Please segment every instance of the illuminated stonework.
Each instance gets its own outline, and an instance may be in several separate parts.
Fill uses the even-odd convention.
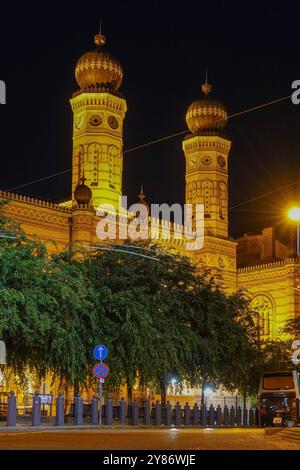
[[[206,82],[202,87],[205,96],[195,101],[189,106],[186,117],[187,124],[191,132],[183,141],[183,147],[186,163],[186,172],[185,176],[186,184],[186,204],[190,204],[194,207],[198,204],[204,204],[204,231],[205,237],[203,249],[194,254],[194,259],[197,264],[204,264],[216,272],[221,273],[224,281],[224,286],[232,290],[236,290],[236,243],[228,238],[228,159],[231,143],[225,136],[221,135],[219,131],[225,127],[227,120],[227,114],[223,105],[218,101],[207,96],[211,89],[210,85]]]
[[[74,116],[73,135],[72,192],[73,196],[75,189],[84,171],[86,183],[92,190],[92,203],[96,207],[100,204],[112,204],[117,210],[119,205],[119,198],[122,194],[123,156],[123,122],[127,108],[125,100],[119,96],[104,92],[84,92],[77,94],[70,100]]]
[[[80,89],[85,90],[87,87],[100,85],[112,91],[117,91],[122,83],[123,73],[120,63],[107,52],[104,47],[106,42],[106,38],[100,34],[95,36],[94,41],[96,46],[97,46],[95,50],[87,52],[80,57],[75,68],[75,77]]]
[[[196,133],[200,131],[211,130],[217,131],[218,130],[224,129],[227,123],[228,116],[224,105],[219,101],[208,96],[212,89],[211,85],[207,81],[207,75],[206,78],[206,82],[202,86],[203,97],[192,102],[187,111],[186,116],[186,121],[189,129],[192,133]]]
[[[182,141],[186,164],[186,203],[204,204],[205,220],[205,237],[203,249],[192,252],[186,252],[184,243],[173,236],[169,241],[164,238],[165,223],[159,223],[158,230],[161,244],[192,258],[195,263],[209,268],[223,277],[223,286],[226,292],[232,292],[239,288],[245,288],[253,298],[253,305],[260,314],[263,338],[278,339],[282,327],[287,319],[300,314],[300,294],[297,288],[300,284],[300,268],[299,257],[291,257],[284,246],[271,234],[271,229],[265,229],[263,234],[232,240],[228,233],[228,158],[232,142],[222,133],[227,121],[227,114],[223,105],[215,99],[205,96],[193,102],[187,113],[187,123],[191,133]],[[76,77],[80,88],[70,99],[74,118],[73,126],[72,183],[72,199],[65,205],[51,203],[28,197],[0,191],[0,199],[7,199],[9,203],[3,210],[6,214],[22,224],[26,233],[38,235],[51,252],[64,249],[71,243],[89,245],[97,243],[96,227],[99,220],[95,210],[99,204],[113,204],[118,210],[119,198],[122,194],[123,158],[123,123],[127,107],[126,102],[118,90],[122,80],[122,72],[117,61],[102,49],[103,39],[99,36],[96,52],[84,54],[77,64]],[[73,194],[84,172],[85,184],[92,190],[92,199],[88,205],[77,204]],[[244,255],[235,251],[244,244],[246,248]],[[208,95],[209,86],[206,82],[204,92]],[[252,244],[247,244],[250,239]]]
[[[254,297],[251,302],[251,306],[254,311],[257,312],[257,322],[259,326],[260,330],[260,335],[262,340],[269,339],[272,335],[272,322],[273,310],[272,303],[269,297],[263,294],[261,294]]]

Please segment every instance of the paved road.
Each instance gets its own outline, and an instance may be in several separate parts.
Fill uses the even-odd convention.
[[[14,431],[0,430],[0,449],[14,450],[16,449],[37,450],[97,450],[101,449],[112,450],[137,450],[141,449],[150,450],[217,450],[231,449],[236,450],[277,450],[288,449],[295,450],[300,449],[300,443],[288,441],[277,435],[265,436],[263,429],[180,429],[161,429],[157,430],[149,429],[132,429],[128,430],[114,429],[107,430],[69,430],[50,430]]]

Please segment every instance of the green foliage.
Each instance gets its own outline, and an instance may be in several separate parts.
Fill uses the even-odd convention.
[[[50,257],[44,245],[33,237],[26,237],[21,228],[2,217],[0,221],[2,233],[16,238],[0,238],[0,338],[6,342],[8,366],[22,379],[27,369],[34,371],[41,377],[50,371],[54,372],[54,377],[64,378],[69,384],[76,379],[80,382],[84,383],[89,372],[90,349],[93,343],[90,333],[94,331],[95,313],[92,302],[93,294],[87,283],[80,263],[67,254]],[[100,308],[96,314],[101,314]]]
[[[158,259],[159,261],[112,251],[101,251],[84,262],[88,265],[88,275],[95,288],[97,306],[103,305],[102,299],[105,292],[110,302],[104,306],[106,310],[105,339],[110,349],[109,363],[111,367],[110,383],[117,386],[124,381],[131,387],[137,380],[143,385],[155,385],[175,374],[179,381],[184,381],[192,385],[198,385],[202,380],[212,379],[225,385],[230,389],[237,389],[249,379],[249,364],[255,361],[258,352],[257,333],[246,298],[241,292],[227,296],[219,287],[218,277],[213,277],[209,270],[204,269],[199,273],[188,258],[177,255],[171,255],[157,248],[151,250],[145,246],[140,246],[140,252]]]
[[[110,352],[107,361],[110,367],[109,387],[117,389],[125,382],[130,389],[138,380],[141,386],[148,385],[155,386],[166,381],[174,374],[180,383],[187,382],[192,386],[197,385],[203,380],[214,380],[232,390],[237,388],[250,391],[254,389],[255,381],[262,363],[257,333],[247,298],[241,291],[227,296],[219,287],[219,279],[208,270],[198,271],[188,258],[163,251],[160,247],[136,246],[125,247],[123,251],[134,251],[149,257],[135,256],[125,252],[99,250],[90,254],[73,251],[50,256],[42,243],[34,237],[27,237],[19,226],[5,218],[0,217],[0,233],[16,238],[0,238],[0,338],[6,342],[8,354],[8,366],[21,377],[28,368],[42,377],[49,372],[69,384],[79,383],[86,384],[91,378],[92,348],[100,342],[107,344]]]

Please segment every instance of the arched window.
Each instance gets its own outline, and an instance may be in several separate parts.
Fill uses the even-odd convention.
[[[81,178],[84,165],[84,149],[82,145],[81,145],[75,150],[74,166],[75,170],[77,167],[77,176],[76,173],[74,174],[75,178],[76,184],[80,182],[80,178]]]
[[[112,145],[108,147],[108,162],[109,166],[108,171],[109,187],[112,189],[117,189],[115,188],[114,173],[114,167],[116,160],[118,152],[118,149],[114,146]]]
[[[226,218],[227,199],[226,192],[226,184],[223,182],[219,182],[218,187],[218,193],[219,211],[219,215],[220,219],[225,220]]]
[[[261,294],[254,297],[251,302],[251,306],[253,310],[257,313],[257,321],[260,328],[260,333],[261,339],[267,339],[267,337],[270,337],[272,328],[271,322],[272,318],[273,309],[271,301],[266,295]]]
[[[98,186],[99,168],[100,160],[101,148],[100,144],[96,143],[90,143],[88,152],[89,158],[89,165],[91,172],[91,181],[90,185],[93,186]]]
[[[211,217],[211,199],[213,191],[213,186],[212,182],[208,180],[209,181],[204,181],[202,184],[202,191],[204,206],[204,217],[207,218]]]

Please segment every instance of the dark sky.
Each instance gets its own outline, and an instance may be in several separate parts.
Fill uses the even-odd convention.
[[[93,47],[93,36],[98,31],[99,17],[103,17],[103,31],[107,38],[107,47],[123,66],[124,78],[121,90],[128,104],[124,136],[125,149],[186,129],[185,114],[190,103],[199,96],[206,68],[215,93],[231,114],[290,94],[292,81],[300,78],[300,7],[299,2],[259,2],[201,1],[193,2],[138,2],[99,1],[77,4],[73,2],[42,2],[38,4],[28,2],[12,7],[1,4],[0,54],[0,77],[7,85],[7,105],[0,107],[1,162],[0,187],[6,189],[70,168],[72,147],[72,114],[68,99],[77,88],[74,76],[74,67],[80,55]],[[226,132],[233,142],[230,157],[230,207],[246,200],[300,179],[300,107],[288,101],[230,120]],[[184,159],[180,137],[126,155],[124,173],[124,192],[134,203],[142,181],[149,202],[184,202]],[[235,236],[247,231],[255,232],[266,226],[276,224],[282,227],[283,213],[290,203],[300,201],[300,184],[280,191],[243,207],[244,211],[230,211],[230,233]],[[65,199],[70,195],[71,175],[67,174],[48,181],[23,188],[20,192],[51,200]]]

